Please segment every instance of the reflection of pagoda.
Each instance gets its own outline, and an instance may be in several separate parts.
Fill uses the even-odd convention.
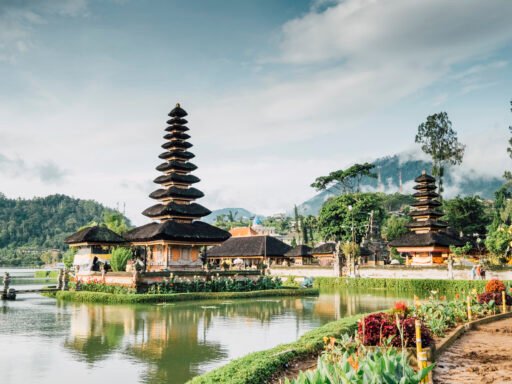
[[[201,246],[220,244],[231,236],[228,232],[197,220],[209,214],[209,210],[193,201],[204,196],[202,192],[191,186],[201,180],[191,174],[197,167],[189,161],[195,156],[187,150],[193,145],[187,141],[190,137],[186,132],[190,129],[185,126],[187,113],[178,105],[168,114],[171,118],[166,129],[167,133],[164,137],[166,141],[162,146],[166,151],[158,156],[165,161],[156,168],[164,174],[153,180],[162,187],[151,193],[150,197],[160,202],[145,210],[143,214],[160,222],[154,222],[137,228],[127,233],[125,237],[135,246],[141,247],[146,260],[147,270],[154,271],[169,269],[169,267],[189,267],[200,266],[199,250]]]
[[[424,170],[422,174],[414,180],[418,184],[413,188],[418,191],[412,196],[417,200],[412,205],[413,211],[409,214],[413,220],[408,226],[411,232],[406,234],[401,237],[390,242],[389,247],[396,247],[397,251],[409,255],[408,260],[413,264],[417,265],[434,264],[441,264],[448,256],[450,252],[449,248],[451,245],[458,246],[463,245],[461,240],[453,237],[446,232],[447,224],[439,219],[444,215],[439,208],[442,204],[436,199],[440,196],[435,192],[436,189],[435,178],[427,174]]]

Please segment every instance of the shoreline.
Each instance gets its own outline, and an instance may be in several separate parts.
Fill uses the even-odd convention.
[[[217,300],[247,298],[276,297],[311,296],[319,296],[319,290],[312,288],[299,289],[287,288],[275,289],[241,292],[202,292],[184,293],[162,294],[115,294],[99,292],[85,291],[61,291],[46,296],[53,297],[60,301],[67,301],[85,303],[114,304],[145,304],[166,303],[205,300]]]

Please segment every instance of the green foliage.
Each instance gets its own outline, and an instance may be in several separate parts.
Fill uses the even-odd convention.
[[[280,289],[260,291],[242,292],[211,292],[189,293],[153,294],[117,293],[118,294],[95,291],[61,291],[57,292],[56,297],[58,300],[88,303],[119,304],[146,304],[176,302],[202,300],[220,300],[240,298],[246,298],[300,296],[315,296],[319,294],[319,291],[315,289]]]
[[[482,234],[486,234],[486,227],[490,224],[492,219],[489,210],[483,200],[477,196],[471,196],[463,197],[457,196],[456,198],[443,201],[443,208],[445,215],[443,220],[447,221],[451,228],[467,235],[471,235],[475,233]]]
[[[51,249],[55,249],[63,251],[67,248],[64,239],[73,233],[80,227],[92,221],[101,222],[105,212],[113,212],[113,211],[92,200],[81,200],[62,195],[53,195],[42,198],[26,199],[9,199],[4,196],[0,196],[0,265],[9,266],[37,266],[43,264],[39,257],[42,252]]]
[[[471,251],[473,247],[471,243],[467,242],[464,246],[459,247],[451,245],[449,248],[450,248],[450,252],[454,254],[459,257],[462,257],[466,255]]]
[[[285,384],[332,384],[336,383],[351,384],[384,383],[396,383],[419,384],[429,373],[434,368],[433,364],[417,373],[409,363],[405,354],[395,348],[388,348],[382,349],[378,348],[373,351],[367,351],[358,353],[356,366],[354,362],[354,355],[346,350],[341,357],[340,361],[333,361],[329,354],[325,354],[319,357],[317,367],[315,370],[300,373],[298,378],[291,381],[285,379]]]
[[[271,377],[279,370],[293,360],[298,358],[310,356],[320,352],[324,346],[323,337],[339,337],[344,334],[353,334],[357,328],[357,322],[361,316],[357,316],[347,317],[337,321],[331,322],[323,326],[306,333],[296,342],[279,345],[268,350],[256,352],[234,360],[228,364],[205,374],[194,378],[187,383],[190,384],[214,384],[219,383],[242,384],[264,384],[270,382]]]
[[[39,279],[44,279],[46,278],[51,279],[55,279],[58,277],[59,271],[53,270],[52,271],[48,270],[40,270],[34,272],[34,278]]]
[[[282,288],[282,283],[281,279],[277,277],[261,276],[255,281],[248,278],[239,279],[235,279],[231,277],[214,277],[210,280],[206,281],[195,276],[192,280],[179,278],[172,275],[169,279],[164,279],[163,283],[156,283],[151,285],[146,293],[151,294],[159,294],[191,292],[239,292],[278,289]]]
[[[63,256],[62,260],[66,268],[71,268],[73,265],[74,257],[78,249],[76,248],[69,248],[63,255]]]
[[[401,279],[379,278],[341,278],[317,277],[314,281],[314,287],[319,289],[328,288],[345,288],[366,290],[367,289],[384,289],[392,291],[405,291],[414,293],[419,295],[426,296],[432,291],[437,290],[444,293],[467,293],[474,289],[481,291],[485,288],[486,280],[452,280],[430,279]]]
[[[135,288],[130,288],[122,286],[104,284],[99,281],[90,281],[92,282],[75,284],[74,283],[70,284],[70,287],[75,290],[81,292],[81,291],[94,292],[113,294],[135,294],[136,292]]]
[[[225,230],[229,230],[235,227],[244,227],[252,225],[250,220],[242,217],[238,218],[238,212],[230,209],[226,214],[220,214],[215,217],[214,225]]]
[[[398,211],[402,211],[408,209],[415,200],[411,195],[406,195],[398,193],[394,193],[392,194],[387,194],[383,195],[383,206],[386,211],[391,212]]]
[[[512,227],[508,227],[504,225],[501,225],[496,228],[491,228],[485,240],[485,244],[487,249],[492,253],[496,255],[503,256],[509,251],[512,243]]]
[[[121,213],[122,212],[109,210],[103,212],[103,222],[107,228],[118,234],[122,235],[128,231],[131,227],[130,221]]]
[[[355,193],[353,194],[345,194],[328,200],[323,206],[319,215],[318,223],[320,232],[324,239],[334,239],[342,241],[348,241],[352,240],[352,224],[354,225],[355,239],[358,244],[366,232],[369,221],[369,215],[372,210],[374,213],[374,223],[380,225],[385,216],[385,211],[382,205],[382,194],[372,193]],[[351,211],[349,207],[353,207]]]
[[[461,164],[464,154],[465,146],[458,141],[457,134],[452,128],[452,124],[446,112],[441,112],[427,117],[426,121],[419,125],[417,134],[415,138],[416,143],[421,144],[421,150],[432,158],[433,167],[432,174],[437,177],[439,192],[443,193],[443,182],[444,170],[446,165],[456,165]]]
[[[112,257],[110,263],[112,267],[113,271],[125,271],[127,263],[132,257],[132,253],[131,249],[122,247],[116,247],[112,252]]]
[[[512,159],[512,136],[510,139],[509,137],[508,143],[507,152],[510,158]],[[512,172],[508,171],[505,171],[504,176],[504,177],[509,183],[512,182]],[[509,126],[509,131],[512,135],[512,126]],[[512,105],[512,100],[510,103],[511,107]],[[511,110],[512,112],[512,107]]]
[[[408,233],[408,229],[406,225],[410,222],[409,216],[402,216],[390,215],[384,222],[382,229],[382,234],[383,238],[387,241],[391,241],[407,233]]]
[[[328,175],[319,177],[310,186],[319,191],[324,190],[330,187],[333,187],[340,190],[345,193],[349,192],[351,193],[360,191],[360,184],[363,178],[368,177],[373,178],[377,178],[377,175],[371,171],[375,168],[375,164],[365,163],[363,164],[355,164],[347,169],[334,171]]]

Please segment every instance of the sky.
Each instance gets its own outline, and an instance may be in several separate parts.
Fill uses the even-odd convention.
[[[316,194],[309,185],[319,176],[355,163],[395,154],[421,155],[414,139],[418,125],[430,114],[447,111],[460,140],[468,146],[460,173],[499,177],[512,163],[505,152],[512,118],[509,105],[512,95],[512,1],[506,0],[337,0],[44,0],[0,0],[0,192],[13,199],[61,193],[121,208],[136,225],[150,221],[140,213],[154,203],[147,195],[153,190],[167,115],[177,101],[187,110],[197,176],[203,180],[197,186],[207,195],[198,202],[209,208],[242,207],[262,215],[283,212]]]

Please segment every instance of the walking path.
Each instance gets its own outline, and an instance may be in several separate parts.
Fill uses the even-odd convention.
[[[434,372],[434,383],[445,384],[457,384],[461,383],[468,384],[499,384],[512,383],[512,318],[511,318],[480,326],[466,333],[451,346],[438,358]]]

